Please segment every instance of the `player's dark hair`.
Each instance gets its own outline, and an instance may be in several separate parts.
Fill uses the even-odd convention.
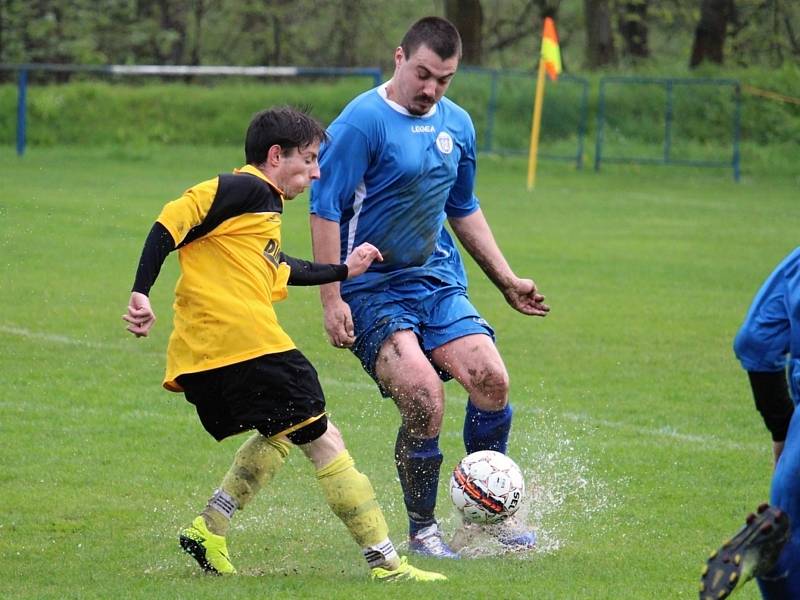
[[[245,142],[245,156],[247,164],[260,165],[266,160],[268,149],[277,143],[285,152],[297,148],[303,148],[316,141],[322,142],[327,141],[328,137],[322,125],[309,115],[307,108],[299,109],[288,106],[284,106],[262,110],[254,115],[248,127]]]
[[[451,58],[455,56],[460,60],[462,53],[462,47],[460,35],[455,26],[449,20],[436,16],[430,16],[417,20],[406,33],[403,38],[400,45],[407,60],[422,44],[426,46],[444,60]]]

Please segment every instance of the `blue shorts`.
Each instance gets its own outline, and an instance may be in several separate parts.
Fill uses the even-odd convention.
[[[359,358],[364,369],[377,381],[374,368],[379,350],[387,339],[394,333],[401,330],[411,330],[416,334],[422,349],[429,358],[431,351],[455,339],[473,334],[484,334],[494,339],[494,330],[479,314],[470,301],[463,287],[443,283],[436,279],[424,278],[400,283],[379,291],[349,293],[345,298],[350,307],[354,323],[356,340],[352,348],[353,353]],[[445,381],[453,378],[450,374],[437,368],[440,378]]]

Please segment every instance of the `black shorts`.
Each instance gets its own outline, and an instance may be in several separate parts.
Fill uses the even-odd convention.
[[[324,422],[325,400],[315,369],[299,350],[294,349],[286,352],[266,355],[242,362],[207,371],[178,376],[178,382],[183,388],[186,399],[196,407],[197,413],[205,429],[218,441],[235,434],[254,429],[269,437],[285,432],[307,421],[311,422],[316,418]]]

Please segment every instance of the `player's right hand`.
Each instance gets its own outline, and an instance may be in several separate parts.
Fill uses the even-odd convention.
[[[127,330],[137,337],[146,337],[155,322],[156,318],[152,310],[148,296],[137,292],[132,292],[127,309],[126,313],[122,315],[122,319],[128,323]]]
[[[330,343],[334,346],[340,348],[351,347],[355,341],[354,328],[352,317],[349,305],[340,298],[327,301],[324,306],[324,324]]]
[[[369,243],[365,242],[356,247],[350,254],[345,261],[348,267],[348,279],[355,277],[365,272],[375,260],[380,262],[384,260],[378,248]]]
[[[550,310],[550,306],[544,303],[545,297],[539,291],[535,283],[529,279],[516,278],[506,288],[500,288],[507,302],[518,311],[524,314],[532,316],[546,316]]]

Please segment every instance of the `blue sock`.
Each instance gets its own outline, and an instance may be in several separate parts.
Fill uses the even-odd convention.
[[[409,532],[412,537],[420,530],[436,522],[434,516],[440,468],[443,456],[438,446],[438,436],[429,439],[410,436],[404,427],[400,427],[395,448],[395,460],[409,519]]]
[[[463,434],[465,447],[468,454],[482,450],[492,450],[506,454],[507,446],[510,431],[513,411],[509,403],[500,411],[485,411],[477,408],[470,399],[467,403]]]

